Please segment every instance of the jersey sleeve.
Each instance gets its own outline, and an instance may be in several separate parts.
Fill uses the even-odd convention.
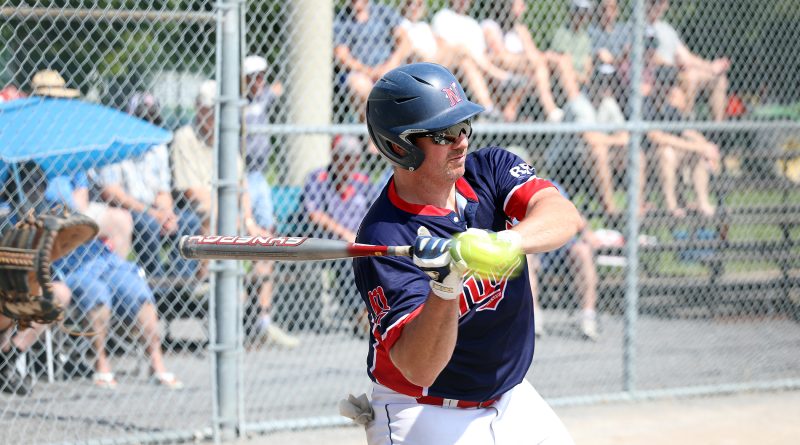
[[[387,257],[363,257],[352,260],[357,286],[362,299],[366,302],[372,323],[373,336],[388,351],[400,336],[405,325],[418,315],[430,292],[429,282],[430,278],[414,265],[410,258]]]
[[[500,148],[483,150],[493,176],[494,188],[497,192],[497,200],[502,206],[503,211],[509,219],[521,220],[526,216],[528,203],[533,196],[542,189],[554,186],[550,181],[537,176],[534,168],[515,154]]]

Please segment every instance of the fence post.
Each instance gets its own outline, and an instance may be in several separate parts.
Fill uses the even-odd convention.
[[[633,4],[633,25],[634,35],[632,51],[632,62],[631,90],[632,112],[631,119],[635,127],[630,136],[628,179],[628,219],[626,239],[626,252],[627,260],[626,279],[624,335],[623,340],[623,387],[625,392],[632,393],[636,391],[636,353],[635,346],[638,311],[638,248],[639,226],[638,216],[640,201],[643,197],[639,196],[641,179],[639,174],[641,142],[643,132],[641,127],[642,117],[642,97],[640,88],[644,63],[644,45],[645,13],[643,0],[635,0]]]
[[[219,32],[218,79],[220,92],[218,133],[219,137],[217,194],[218,198],[217,231],[222,234],[234,234],[237,230],[239,183],[240,131],[240,84],[241,80],[240,41],[241,2],[237,0],[221,0],[219,4],[221,19]],[[239,349],[238,328],[239,299],[237,293],[238,266],[235,260],[218,261],[218,267],[214,272],[216,277],[214,313],[216,330],[216,343],[213,349],[216,366],[215,373],[217,394],[215,427],[223,440],[233,438],[237,422],[237,393],[239,386],[238,354]]]

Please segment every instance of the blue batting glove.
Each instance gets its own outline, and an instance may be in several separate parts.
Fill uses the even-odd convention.
[[[413,248],[413,262],[431,278],[430,285],[433,292],[439,297],[446,300],[456,299],[463,292],[463,276],[464,268],[461,262],[453,261],[450,252],[453,240],[432,236],[426,227],[420,226]]]

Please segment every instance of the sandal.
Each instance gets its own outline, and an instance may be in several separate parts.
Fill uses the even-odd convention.
[[[117,387],[117,383],[112,372],[95,372],[93,375],[93,382],[96,387],[113,390]]]
[[[179,380],[176,377],[172,372],[162,372],[158,373],[155,373],[151,375],[152,380],[155,384],[169,388],[174,390],[183,388],[183,383]]]

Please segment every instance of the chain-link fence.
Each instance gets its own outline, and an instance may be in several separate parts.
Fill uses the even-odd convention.
[[[397,64],[420,60],[441,63],[456,73],[470,98],[487,109],[475,120],[471,149],[497,144],[521,156],[574,201],[586,221],[586,229],[561,250],[529,257],[529,269],[537,300],[537,353],[528,377],[552,403],[585,403],[600,400],[799,386],[800,380],[800,245],[800,12],[792,0],[682,0],[398,1],[195,2],[191,1],[2,1],[0,131],[0,231],[28,212],[58,207],[89,214],[101,225],[100,237],[53,267],[59,296],[72,300],[63,326],[18,331],[1,315],[2,425],[9,442],[51,443],[114,440],[120,443],[173,442],[346,423],[336,412],[339,398],[366,390],[367,318],[347,261],[210,263],[182,260],[175,247],[179,235],[206,233],[276,234],[352,240],[362,217],[392,171],[367,139],[363,105],[373,82]]]

